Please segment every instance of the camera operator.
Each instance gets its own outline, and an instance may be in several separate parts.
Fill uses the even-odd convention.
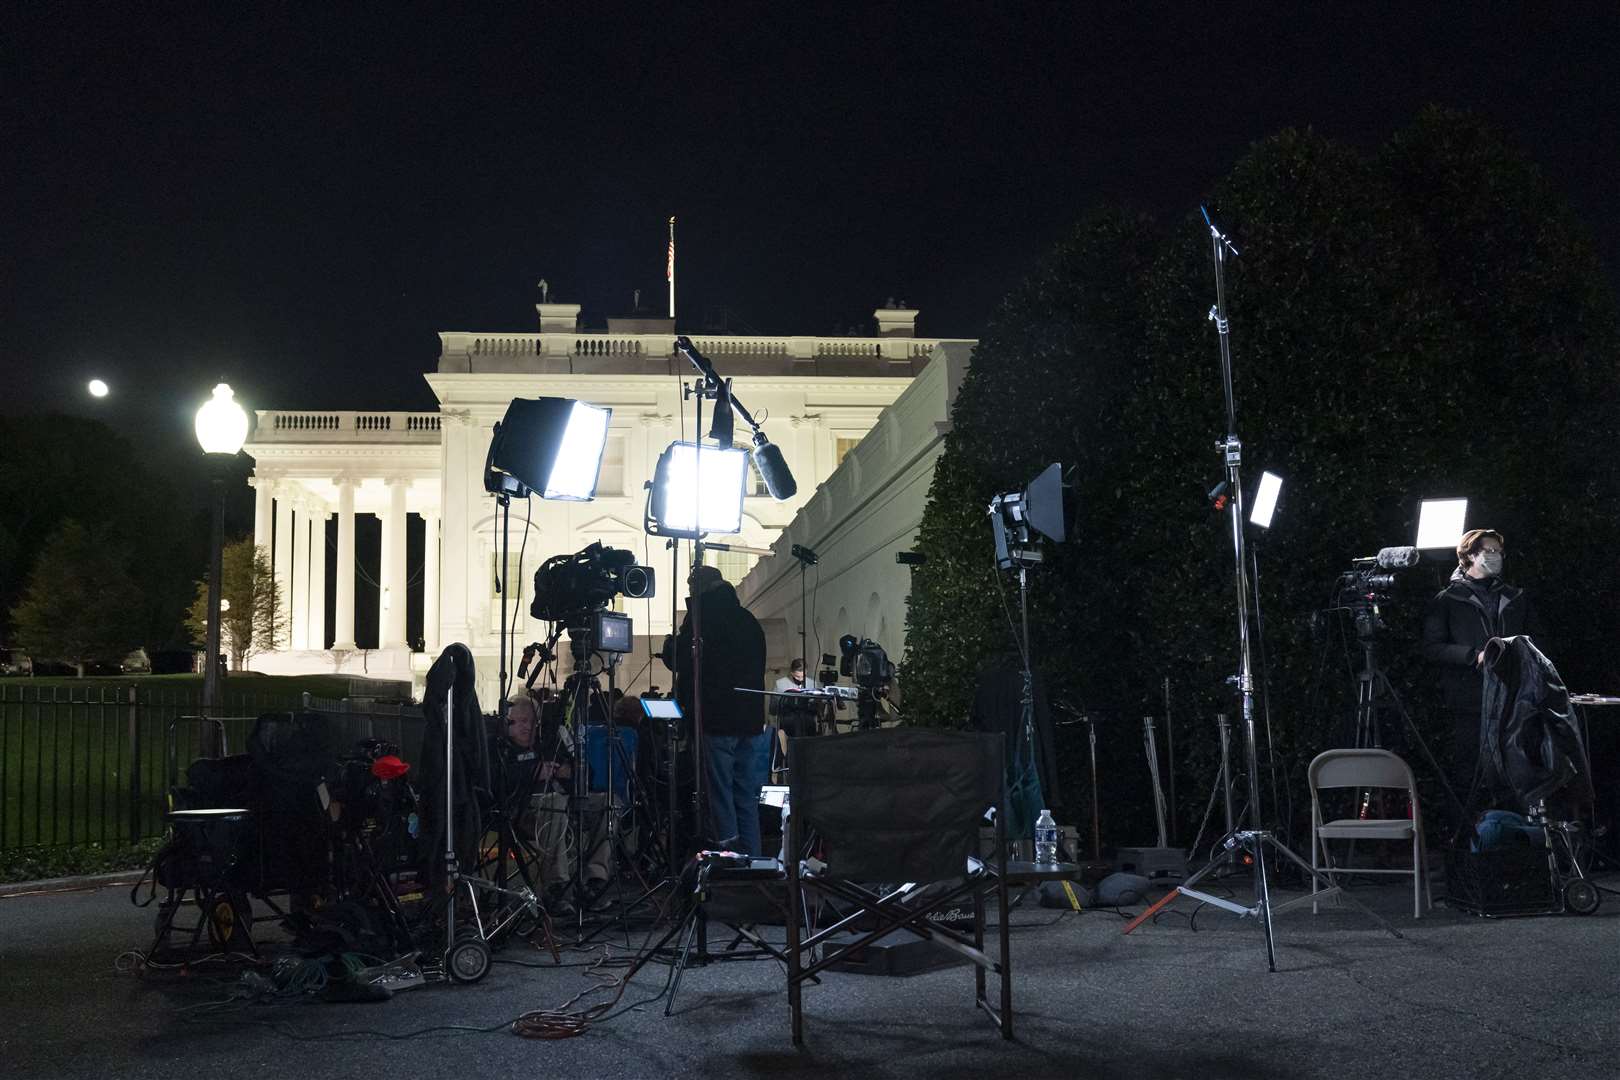
[[[686,715],[691,715],[694,698],[691,654],[693,605],[699,605],[702,638],[701,693],[706,783],[709,787],[710,837],[722,846],[757,855],[761,853],[758,799],[769,766],[769,738],[764,729],[764,696],[736,691],[735,687],[763,690],[766,658],[765,636],[757,620],[740,605],[735,590],[716,568],[700,564],[689,575],[688,613],[673,644],[666,640],[665,659],[676,671],[676,697]]]
[[[1473,529],[1464,534],[1457,546],[1458,565],[1447,586],[1428,603],[1423,622],[1423,657],[1437,667],[1444,711],[1452,727],[1452,774],[1459,796],[1467,800],[1478,765],[1482,707],[1484,650],[1489,639],[1527,634],[1544,652],[1543,627],[1527,593],[1501,580],[1506,548],[1501,533],[1491,529]]]
[[[787,737],[803,737],[817,735],[818,703],[816,699],[798,699],[798,693],[820,689],[820,682],[808,677],[804,659],[796,658],[791,662],[789,675],[777,679],[773,688],[780,696],[770,698],[769,712],[777,718],[780,731]]]

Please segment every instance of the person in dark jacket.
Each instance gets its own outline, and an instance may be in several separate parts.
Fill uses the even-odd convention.
[[[723,847],[761,855],[758,802],[769,764],[769,743],[764,724],[766,698],[762,694],[737,692],[736,686],[763,691],[766,660],[765,636],[759,622],[740,605],[735,591],[716,567],[698,566],[691,573],[688,612],[673,646],[677,699],[685,715],[692,716],[694,697],[691,648],[693,607],[697,604],[701,634],[701,696],[705,768],[711,838]]]
[[[1437,671],[1444,710],[1453,730],[1452,775],[1460,797],[1466,799],[1475,775],[1479,750],[1484,658],[1487,643],[1493,639],[1527,634],[1544,652],[1547,648],[1541,623],[1525,590],[1507,585],[1502,578],[1506,547],[1501,533],[1490,529],[1474,529],[1464,534],[1457,546],[1458,565],[1447,586],[1427,605],[1423,625],[1422,655]]]

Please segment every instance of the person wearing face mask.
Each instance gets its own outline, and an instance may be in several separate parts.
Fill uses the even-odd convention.
[[[1484,649],[1492,638],[1528,635],[1544,653],[1548,651],[1541,623],[1527,593],[1502,581],[1506,547],[1501,533],[1490,529],[1473,529],[1464,534],[1457,546],[1458,565],[1446,587],[1429,602],[1423,621],[1422,655],[1437,671],[1443,706],[1453,731],[1452,778],[1459,797],[1467,800],[1478,761],[1482,700]]]
[[[792,696],[775,696],[770,699],[770,712],[778,718],[780,730],[791,738],[816,735],[818,702],[814,699],[802,700]],[[776,679],[774,690],[781,695],[795,695],[800,692],[817,690],[820,684],[807,676],[805,660],[796,657],[791,663],[789,675]]]

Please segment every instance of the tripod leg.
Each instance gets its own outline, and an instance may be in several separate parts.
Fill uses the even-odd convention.
[[[665,1017],[673,1015],[673,1006],[680,983],[690,955],[693,942],[700,919],[702,905],[695,903],[682,924],[681,947],[675,963],[669,995],[664,1012]]]
[[[1323,885],[1329,888],[1335,888],[1335,884],[1327,874],[1312,866],[1291,850],[1266,833],[1262,839],[1301,869]],[[1349,893],[1337,888],[1337,894],[1397,939],[1402,939],[1403,935],[1375,912]]]
[[[1260,911],[1268,958],[1268,971],[1276,972],[1276,956],[1274,930],[1264,851],[1265,834],[1261,834],[1259,839],[1251,843],[1254,860],[1254,877],[1257,907]]]

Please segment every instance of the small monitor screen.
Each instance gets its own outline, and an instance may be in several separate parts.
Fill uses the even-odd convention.
[[[672,699],[641,698],[641,704],[644,714],[650,718],[663,719],[680,719],[682,715],[678,703]]]
[[[600,611],[595,614],[593,630],[594,648],[601,652],[624,653],[632,652],[633,647],[632,618],[626,614],[608,611]]]

